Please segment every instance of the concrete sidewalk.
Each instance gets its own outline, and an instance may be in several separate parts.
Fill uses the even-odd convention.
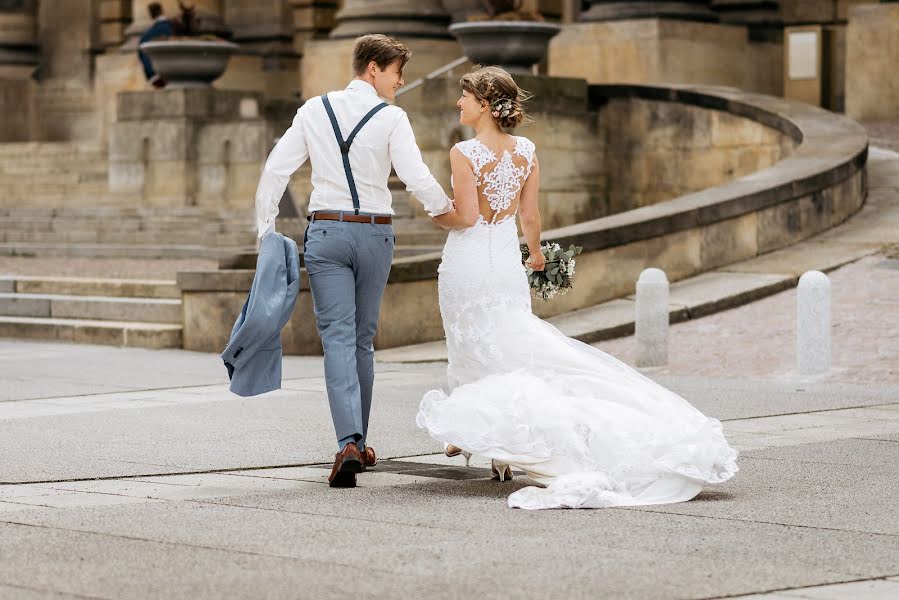
[[[742,452],[738,476],[685,504],[631,509],[528,512],[506,508],[505,496],[526,483],[521,473],[506,485],[491,481],[483,461],[468,468],[439,454],[439,446],[414,426],[414,415],[422,392],[443,383],[445,364],[379,365],[371,442],[383,459],[353,490],[332,490],[326,485],[327,460],[334,450],[320,358],[286,358],[284,389],[250,400],[230,395],[219,357],[208,354],[0,340],[0,598],[272,598],[405,597],[714,598],[763,593],[768,598],[888,598],[898,593],[899,553],[899,485],[899,385],[799,382],[785,378],[752,379],[652,373],[708,414],[722,418],[728,438]]]

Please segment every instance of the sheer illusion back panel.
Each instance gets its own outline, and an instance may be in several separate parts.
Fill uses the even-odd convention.
[[[522,188],[533,168],[535,151],[535,145],[526,138],[512,135],[513,144],[497,153],[475,138],[456,144],[459,151],[470,161],[476,180],[480,217],[478,223],[496,224],[514,216],[518,210]]]

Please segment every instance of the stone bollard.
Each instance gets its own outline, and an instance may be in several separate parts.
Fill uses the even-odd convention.
[[[798,286],[797,301],[797,368],[799,373],[808,375],[825,373],[830,368],[831,348],[831,287],[829,278],[821,271],[808,271],[801,276]]]
[[[636,366],[642,367],[665,366],[668,361],[668,337],[669,319],[668,308],[669,286],[665,272],[657,268],[649,268],[642,271],[636,285],[636,339],[637,343]]]

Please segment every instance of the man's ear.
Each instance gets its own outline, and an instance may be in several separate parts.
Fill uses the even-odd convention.
[[[376,61],[373,60],[369,62],[368,67],[368,71],[373,77],[378,69],[379,70],[378,66]]]

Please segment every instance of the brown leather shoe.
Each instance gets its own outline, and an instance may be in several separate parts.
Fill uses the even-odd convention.
[[[363,471],[366,468],[375,466],[377,463],[377,459],[376,454],[373,448],[367,446],[361,453],[361,459],[363,467]]]
[[[356,474],[362,471],[363,466],[362,462],[362,458],[355,443],[350,442],[339,452],[335,456],[335,462],[330,475],[328,479],[330,487],[338,487],[347,488],[356,487]]]

